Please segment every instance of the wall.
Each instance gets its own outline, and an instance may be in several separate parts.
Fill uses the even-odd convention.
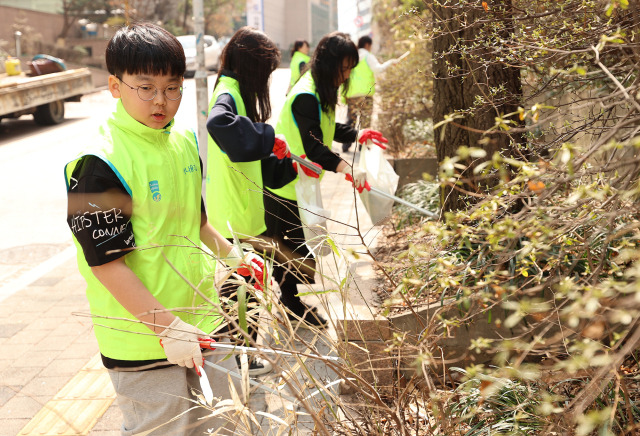
[[[2,47],[12,55],[15,55],[15,44],[13,24],[20,20],[27,19],[26,24],[35,30],[33,35],[24,35],[22,39],[29,38],[33,40],[38,40],[44,43],[54,45],[63,25],[63,17],[60,15],[40,12],[22,9],[6,6],[0,6],[0,39],[9,42]],[[37,54],[35,53],[25,53],[25,44],[21,44],[22,48],[23,54]]]
[[[310,20],[310,0],[287,0],[286,5],[286,36],[287,44],[283,53],[283,59],[291,60],[288,52],[295,40],[299,39],[306,40],[311,44],[312,42]]]
[[[264,27],[265,32],[276,44],[283,53],[288,50],[289,41],[287,41],[286,28],[286,0],[264,0],[263,5]]]

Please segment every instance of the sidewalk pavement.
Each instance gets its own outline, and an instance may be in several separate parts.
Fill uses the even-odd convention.
[[[71,244],[50,260],[34,267],[8,283],[0,283],[0,435],[75,435],[115,436],[120,434],[121,417],[106,370],[102,366],[88,313],[89,308],[84,292],[85,284],[76,267],[75,249]],[[371,318],[371,312],[368,307],[373,297],[367,284],[373,280],[371,263],[366,256],[353,259],[335,258],[332,254],[319,259],[320,278],[314,289],[333,289],[348,272],[352,279],[349,284],[351,305],[343,306],[339,293],[305,297],[312,304],[330,311],[332,317],[343,318],[344,306],[353,318]],[[327,172],[321,184],[325,208],[332,211],[329,231],[339,246],[358,251],[362,249],[362,241],[355,229],[341,223],[360,227],[367,245],[374,245],[379,228],[373,227],[359,199],[357,213],[354,207],[354,191],[341,175]],[[276,414],[288,406],[274,396],[256,391],[252,396],[250,407]],[[320,378],[328,383],[335,375],[319,364],[313,364]],[[297,423],[297,434],[307,434],[312,428],[312,423]],[[321,353],[336,353],[326,344],[315,344]],[[311,332],[304,332],[306,342],[315,340]],[[350,161],[354,154],[350,153],[342,156]],[[268,430],[270,423],[265,419],[262,424]],[[277,379],[277,375],[266,375],[265,378]]]

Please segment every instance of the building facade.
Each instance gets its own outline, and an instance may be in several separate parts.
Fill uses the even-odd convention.
[[[340,0],[339,7],[339,16],[338,29],[351,35],[352,39],[356,41],[362,36],[367,35],[373,37],[373,23],[372,0]]]
[[[282,52],[284,63],[288,62],[290,57],[289,53],[294,41],[300,39],[309,41],[312,49],[324,35],[338,29],[338,11],[337,0],[247,0],[247,24],[263,30],[275,42]]]
[[[63,4],[62,0],[0,0],[0,6],[6,6],[42,12],[54,14],[62,13],[63,8],[62,4]]]

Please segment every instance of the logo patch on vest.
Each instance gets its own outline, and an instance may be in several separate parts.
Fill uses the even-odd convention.
[[[149,186],[153,197],[153,200],[157,202],[161,200],[161,195],[159,187],[159,182],[156,180],[149,182]]]
[[[189,165],[184,168],[183,169],[184,174],[186,175],[190,173],[196,173],[199,171],[199,167],[198,167],[195,165]]]

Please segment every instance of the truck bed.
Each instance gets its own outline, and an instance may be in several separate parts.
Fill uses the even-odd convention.
[[[44,75],[31,77],[24,74],[13,76],[5,74],[0,74],[0,117],[7,114],[16,113],[45,104],[60,100],[66,100],[93,91],[92,77],[88,68],[80,68]]]

